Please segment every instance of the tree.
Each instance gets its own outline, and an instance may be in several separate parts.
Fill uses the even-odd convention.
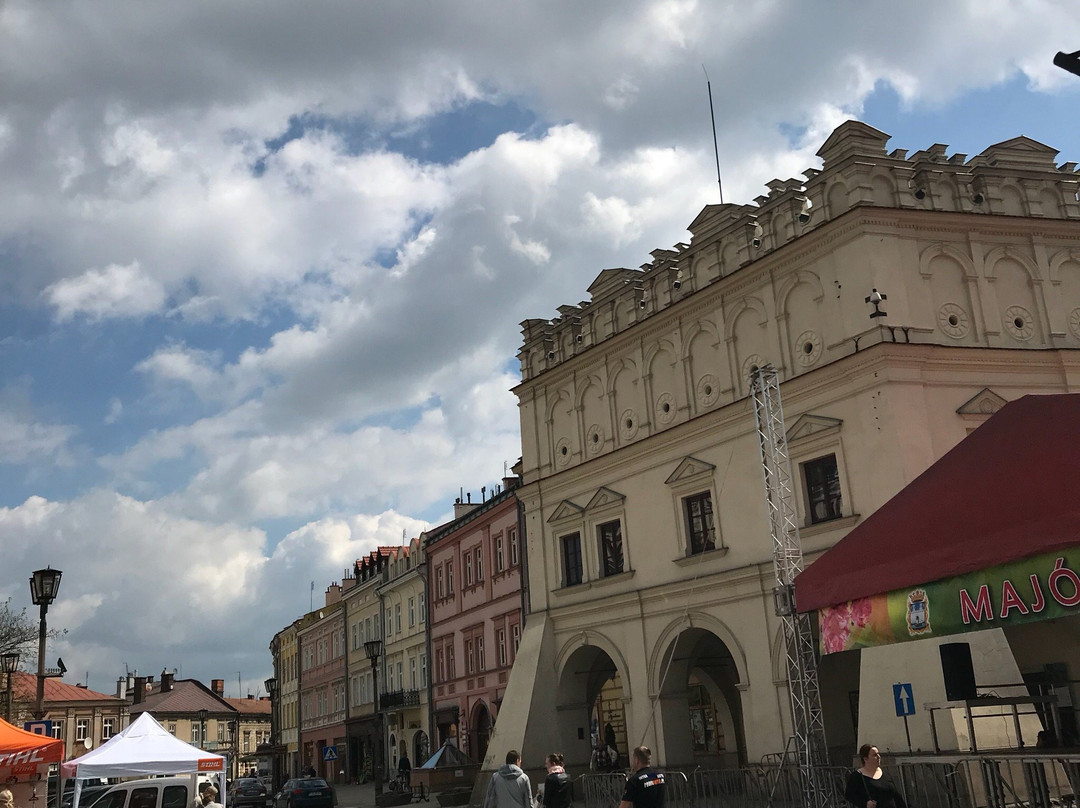
[[[27,615],[25,608],[17,612],[12,608],[10,599],[0,602],[0,653],[18,652],[22,661],[35,657],[39,627],[37,621]],[[58,637],[63,633],[54,629],[48,632],[50,638]]]

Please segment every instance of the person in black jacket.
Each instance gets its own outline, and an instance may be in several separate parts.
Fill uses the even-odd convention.
[[[573,802],[573,787],[571,779],[563,767],[563,755],[558,753],[550,753],[545,760],[546,769],[548,773],[542,787],[542,791],[538,797],[538,804],[546,808],[570,808]]]
[[[878,748],[866,743],[858,750],[863,765],[849,774],[844,796],[854,808],[908,808],[901,793],[887,776],[883,772],[880,766],[881,758]]]

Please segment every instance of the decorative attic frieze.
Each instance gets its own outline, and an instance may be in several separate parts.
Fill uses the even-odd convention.
[[[694,479],[706,474],[711,474],[715,469],[714,465],[691,456],[686,456],[678,465],[665,481],[666,486],[676,485],[689,479]]]
[[[955,411],[962,416],[976,416],[987,417],[997,412],[1006,404],[1007,400],[989,388],[984,388],[963,404]]]
[[[788,429],[786,433],[786,440],[789,445],[811,437],[820,437],[827,433],[837,433],[844,422],[840,419],[806,413],[800,416]]]
[[[1051,147],[1025,136],[1019,136],[988,147],[971,162],[985,165],[998,169],[1005,168],[1027,170],[1057,171],[1056,158],[1059,152]]]
[[[548,523],[554,523],[570,519],[579,517],[584,513],[585,509],[569,500],[563,500],[547,520]]]
[[[885,157],[885,147],[891,136],[860,121],[848,120],[837,127],[817,152],[817,156],[821,157],[826,171],[830,169],[830,163],[835,163],[853,155],[872,157]]]
[[[622,288],[624,284],[635,278],[639,278],[643,273],[639,270],[624,268],[612,268],[603,270],[590,285],[587,290],[594,301]]]

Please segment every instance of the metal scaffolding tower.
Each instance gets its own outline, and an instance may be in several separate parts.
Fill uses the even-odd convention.
[[[786,433],[777,372],[771,365],[753,369],[751,376],[751,389],[761,456],[771,534],[776,585],[774,592],[776,613],[783,622],[795,751],[802,779],[805,808],[825,808],[833,804],[833,795],[823,767],[827,765],[827,752],[817,673],[816,649],[809,616],[796,611],[794,597],[794,579],[803,568],[802,551],[794,502],[791,467],[786,447]]]

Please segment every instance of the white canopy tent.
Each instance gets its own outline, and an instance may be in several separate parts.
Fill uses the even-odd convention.
[[[70,762],[74,769],[75,787],[72,808],[78,808],[83,780],[91,778],[110,778],[140,776],[206,773],[217,773],[220,802],[225,805],[225,757],[200,749],[173,736],[150,713],[143,713],[130,725],[98,748]]]

